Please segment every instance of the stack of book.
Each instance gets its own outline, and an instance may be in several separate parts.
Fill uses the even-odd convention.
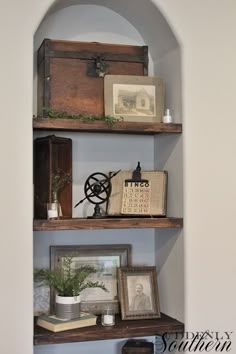
[[[39,316],[37,320],[37,325],[46,329],[50,331],[57,332],[74,329],[79,328],[96,325],[97,316],[87,313],[81,313],[80,317],[72,320],[64,320],[60,319],[55,316],[51,316],[43,315]]]

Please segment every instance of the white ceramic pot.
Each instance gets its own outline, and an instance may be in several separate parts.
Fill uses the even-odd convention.
[[[56,317],[63,319],[68,319],[66,320],[74,319],[80,317],[80,296],[70,297],[64,297],[56,295],[56,305],[55,307]]]

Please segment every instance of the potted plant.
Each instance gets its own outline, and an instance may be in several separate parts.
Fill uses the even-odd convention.
[[[51,184],[51,202],[47,204],[48,219],[56,219],[60,216],[62,216],[62,212],[60,203],[58,195],[60,191],[62,191],[66,185],[71,183],[72,181],[72,177],[70,173],[63,172],[61,169],[57,169],[52,175]]]
[[[77,268],[73,267],[73,263],[75,255],[69,255],[62,258],[62,268],[54,270],[44,269],[36,269],[34,273],[35,281],[45,285],[50,286],[50,288],[55,290],[56,295],[55,304],[55,313],[56,317],[64,319],[72,319],[76,318],[80,316],[80,295],[83,290],[89,288],[100,288],[105,291],[108,291],[103,283],[99,282],[98,281],[94,282],[88,279],[89,275],[96,273],[96,269],[90,265],[82,265]]]

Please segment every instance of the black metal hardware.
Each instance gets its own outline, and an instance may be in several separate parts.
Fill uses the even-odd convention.
[[[94,59],[94,62],[89,62],[88,65],[87,75],[90,77],[99,77],[103,78],[108,72],[108,70],[107,70],[109,66],[106,62],[105,64],[105,60],[104,56],[98,55],[92,59]]]
[[[142,179],[141,176],[141,169],[140,162],[138,162],[138,164],[135,170],[133,170],[132,175],[132,179],[127,179],[125,180],[125,184],[128,184],[129,182],[144,183],[148,183],[150,182],[146,179]]]

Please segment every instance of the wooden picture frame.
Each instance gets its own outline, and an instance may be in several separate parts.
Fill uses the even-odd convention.
[[[55,246],[50,246],[50,266],[52,270],[60,268],[62,264],[62,259],[67,255],[76,255],[75,265],[89,264],[94,266],[97,270],[97,273],[93,274],[93,281],[103,282],[109,291],[108,293],[105,292],[98,288],[94,289],[85,289],[81,294],[81,311],[96,314],[101,314],[103,310],[109,306],[116,313],[120,312],[118,297],[118,278],[117,271],[118,267],[128,266],[131,265],[131,244],[120,244],[110,245],[106,244],[104,245],[85,245],[79,246],[75,245]],[[50,312],[52,315],[55,311],[55,293],[51,288],[50,295]]]
[[[162,80],[157,77],[122,75],[106,75],[104,79],[104,92],[105,114],[118,118],[123,118],[124,121],[137,122],[153,122],[160,123],[164,114],[164,85]]]
[[[148,266],[144,267],[124,267],[118,269],[118,276],[120,296],[121,312],[122,320],[149,319],[156,318],[160,318],[160,310],[158,290],[157,281],[157,276],[156,267],[152,266]]]

